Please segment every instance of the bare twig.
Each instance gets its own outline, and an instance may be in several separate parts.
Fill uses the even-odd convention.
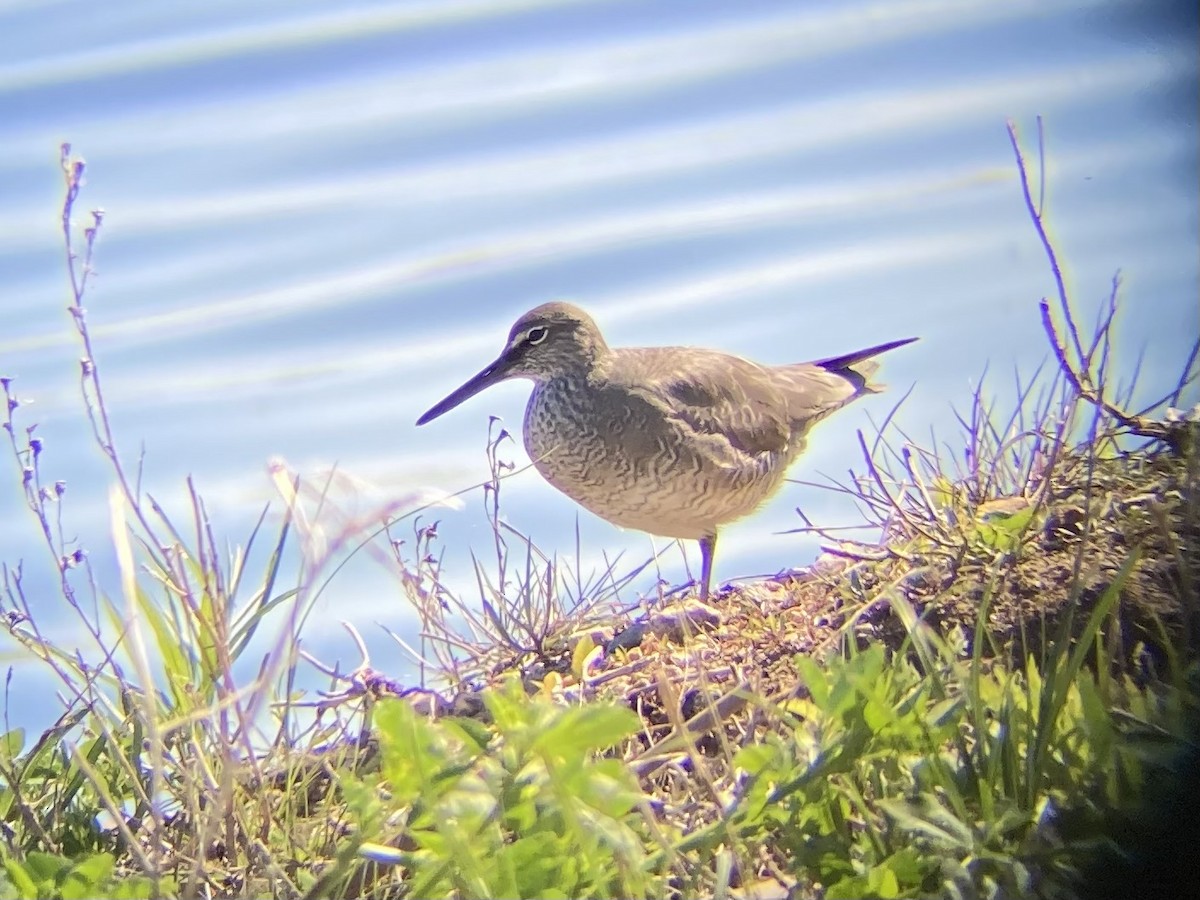
[[[1106,314],[1098,326],[1096,339],[1091,349],[1085,352],[1071,307],[1057,255],[1046,230],[1040,205],[1034,203],[1031,194],[1027,164],[1021,151],[1016,125],[1010,121],[1007,128],[1017,165],[1024,198],[1029,215],[1045,251],[1056,284],[1060,311],[1069,341],[1063,339],[1054,321],[1049,301],[1044,298],[1038,303],[1043,327],[1062,372],[1076,395],[1133,434],[1161,441],[1178,454],[1200,426],[1192,422],[1153,420],[1143,415],[1128,413],[1106,398],[1104,390],[1104,370],[1108,356],[1107,341],[1116,312],[1119,276],[1114,277]],[[1099,348],[1103,354],[1099,373],[1092,373],[1093,355]],[[1192,377],[1186,369],[1180,383],[1185,383]],[[1189,359],[1189,368],[1195,357],[1194,352]]]

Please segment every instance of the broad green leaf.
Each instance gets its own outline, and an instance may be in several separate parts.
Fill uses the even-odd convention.
[[[578,786],[578,796],[601,814],[616,819],[626,816],[644,795],[637,790],[628,770],[621,761],[614,759],[601,759],[584,767]]]
[[[3,862],[5,870],[9,879],[23,900],[35,900],[39,897],[38,884],[24,865],[15,860],[6,858]]]
[[[871,895],[866,877],[856,875],[843,878],[830,884],[823,895],[829,900],[860,900]]]
[[[435,778],[445,762],[433,726],[415,713],[407,703],[401,700],[386,700],[379,703],[374,715],[383,758],[383,774],[402,803],[419,797],[430,803],[438,793]]]
[[[69,862],[64,858],[48,853],[37,851],[31,851],[26,856],[25,865],[30,874],[38,882],[52,882],[69,866]]]
[[[563,710],[555,722],[534,740],[533,749],[563,759],[577,758],[591,751],[611,747],[635,732],[639,726],[638,719],[632,711],[624,707],[604,705],[574,707]]]
[[[471,746],[478,751],[486,751],[493,738],[492,732],[484,724],[473,718],[455,716],[445,718],[440,720],[440,725],[447,730],[456,733],[466,746]]]
[[[114,866],[114,859],[110,854],[99,853],[90,856],[72,866],[60,879],[59,888],[63,900],[85,900],[90,897],[97,897],[107,892]]]
[[[960,821],[934,801],[915,803],[885,799],[878,801],[880,807],[901,829],[921,835],[947,848],[960,852],[970,852],[974,845],[974,835],[970,827]]]
[[[822,711],[828,713],[830,701],[830,692],[825,671],[821,669],[813,659],[804,655],[797,655],[794,661],[803,682],[807,688],[814,704]]]
[[[25,740],[25,730],[21,728],[15,728],[0,736],[0,760],[9,765],[19,757],[24,748]]]
[[[734,760],[734,767],[742,769],[752,776],[758,775],[767,769],[767,767],[777,763],[780,757],[777,748],[764,742],[743,747],[736,754]]]
[[[888,866],[875,866],[868,875],[867,883],[872,895],[887,900],[899,897],[899,882],[895,873]]]

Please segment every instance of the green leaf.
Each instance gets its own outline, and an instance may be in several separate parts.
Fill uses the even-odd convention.
[[[169,877],[160,878],[157,887],[152,879],[145,877],[134,877],[124,876],[118,880],[110,882],[104,895],[115,900],[149,900],[160,897],[178,895],[174,880]]]
[[[924,881],[926,867],[932,862],[912,847],[907,846],[888,857],[885,862],[886,866],[894,873],[902,885],[918,887]]]
[[[892,709],[872,698],[867,698],[862,707],[863,720],[867,725],[873,734],[878,735],[894,721],[896,717]]]
[[[584,767],[578,788],[578,797],[600,813],[613,819],[618,819],[628,814],[643,796],[636,786],[627,768],[621,761],[613,759],[603,759]]]
[[[584,666],[589,655],[596,649],[596,645],[590,634],[585,634],[577,643],[572,653],[571,672],[579,682],[584,680]]]
[[[63,900],[84,900],[104,894],[110,882],[114,865],[114,858],[110,854],[98,853],[90,856],[77,863],[64,873],[59,883],[59,890]]]
[[[155,646],[162,660],[163,673],[174,701],[180,705],[188,694],[184,687],[189,684],[198,687],[197,698],[201,704],[209,702],[213,688],[211,679],[199,680],[193,671],[187,651],[188,645],[183,641],[164,614],[157,600],[150,596],[138,585],[136,591],[136,603],[142,621],[149,626],[153,634]],[[181,708],[178,712],[188,712],[192,707],[190,702],[187,707]]]
[[[25,740],[25,730],[21,728],[16,728],[0,736],[0,761],[10,764],[19,757],[24,748]]]
[[[830,692],[826,672],[819,667],[813,659],[807,656],[797,655],[794,661],[803,682],[807,688],[814,704],[822,711],[828,713],[830,701]]]
[[[529,722],[530,715],[528,699],[516,678],[509,678],[501,687],[484,692],[483,700],[492,717],[495,726],[498,731],[511,737]]]
[[[6,858],[3,863],[9,879],[23,900],[36,900],[39,894],[37,884],[25,867],[16,860]]]
[[[1035,507],[1023,498],[1004,498],[981,507],[979,521],[976,530],[977,536],[984,544],[997,550],[1006,551],[1015,549],[1021,536],[1029,528],[1035,513]]]
[[[779,753],[776,747],[764,742],[743,747],[736,754],[734,760],[734,767],[742,769],[752,776],[759,775],[779,760]]]
[[[829,885],[824,895],[829,900],[859,900],[870,895],[868,887],[867,878],[863,876],[849,876],[841,879]]]
[[[949,849],[965,853],[974,848],[974,834],[970,827],[959,820],[935,801],[927,799],[918,803],[882,799],[877,802],[881,809],[891,818],[898,828],[923,836]]]
[[[867,879],[868,887],[872,895],[889,900],[899,897],[900,893],[898,879],[894,871],[885,865],[875,867],[869,874]]]
[[[550,727],[545,729],[534,741],[532,749],[537,752],[549,753],[560,759],[579,758],[590,751],[609,748],[634,733],[639,726],[638,718],[630,709],[613,705],[584,706],[565,709]]]
[[[384,700],[379,703],[374,715],[383,758],[382,769],[396,796],[402,803],[421,798],[426,802],[432,802],[440,792],[435,790],[435,778],[443,766],[444,756],[439,751],[439,742],[431,725],[413,711],[407,702],[400,700]]]
[[[486,751],[493,738],[493,734],[488,727],[475,719],[464,717],[447,717],[440,720],[440,724],[447,730],[458,734],[464,744],[471,745],[478,751]]]
[[[69,865],[67,860],[53,854],[37,851],[31,851],[26,856],[25,865],[31,876],[39,882],[53,882]]]
[[[966,708],[966,700],[961,694],[934,703],[926,712],[925,719],[928,726],[938,729],[948,725],[956,725]]]
[[[513,865],[513,872],[521,896],[530,897],[550,896],[549,891],[555,886],[562,886],[563,880],[559,869],[565,848],[557,836],[547,832],[541,832],[518,838],[505,848],[504,854]]]

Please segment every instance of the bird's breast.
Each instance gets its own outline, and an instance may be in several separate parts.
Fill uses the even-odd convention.
[[[778,485],[786,470],[787,459],[766,454],[750,457],[736,452],[720,434],[696,432],[669,410],[620,385],[590,383],[585,380],[555,379],[536,385],[527,406],[524,427],[524,443],[533,463],[549,483],[590,510],[617,525],[672,537],[697,538],[714,532],[719,525],[752,512]]]

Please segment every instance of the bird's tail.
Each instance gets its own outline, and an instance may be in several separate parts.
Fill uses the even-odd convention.
[[[870,378],[878,370],[879,362],[874,357],[891,350],[919,340],[915,337],[893,341],[840,356],[815,361],[811,364],[841,375],[855,384],[859,393],[875,393],[885,389],[883,384],[871,382]]]

